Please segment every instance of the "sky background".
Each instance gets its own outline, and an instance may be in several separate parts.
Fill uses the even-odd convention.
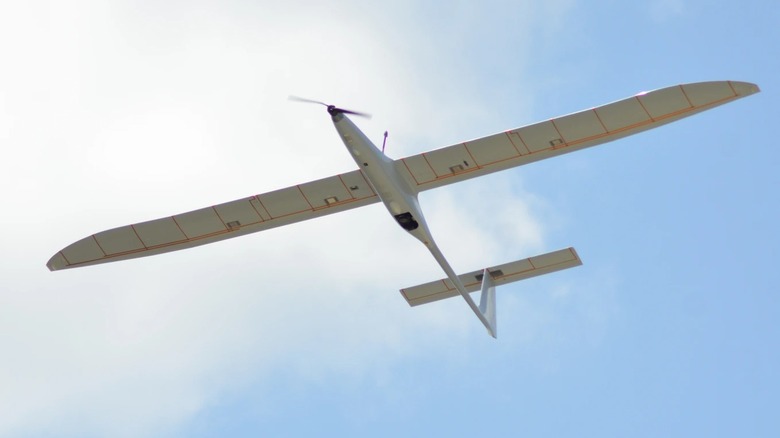
[[[777,227],[780,150],[776,134],[780,79],[780,3],[773,1],[714,2],[701,0],[448,2],[298,1],[57,1],[0,2],[0,195],[0,437],[424,436],[655,437],[778,436],[780,312]],[[617,100],[647,90],[708,79],[757,82],[763,92],[638,136],[421,194],[420,201],[437,241],[457,272],[469,271],[574,245],[585,265],[498,289],[498,340],[491,338],[461,299],[410,308],[397,290],[444,276],[429,253],[376,205],[198,248],[142,259],[52,273],[44,265],[58,249],[97,231],[179,213],[352,170],[354,166],[323,108],[287,102],[290,93],[373,113],[373,119],[355,121],[377,144],[388,129],[388,155],[396,159]]]

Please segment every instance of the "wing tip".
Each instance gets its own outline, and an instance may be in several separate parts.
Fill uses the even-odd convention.
[[[69,265],[60,251],[58,253],[51,257],[46,264],[47,267],[51,272],[67,268]]]
[[[759,86],[755,83],[736,81],[730,81],[732,86],[737,94],[740,96],[747,96],[758,93],[761,91]]]

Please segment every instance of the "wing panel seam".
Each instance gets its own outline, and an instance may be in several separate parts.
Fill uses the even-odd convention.
[[[171,216],[171,218],[174,222],[177,227],[182,234],[183,235],[185,236],[185,240],[189,241],[190,239],[189,237],[184,231],[181,227],[177,220],[176,221],[175,216]]]
[[[148,248],[145,243],[141,238],[134,226],[134,224],[131,224],[130,226],[139,241],[145,249],[149,249]]]
[[[517,156],[522,156],[522,155],[514,142],[511,137],[510,132],[511,131],[505,131],[505,134],[508,139],[517,153]]]
[[[102,253],[103,253],[104,257],[108,255],[107,254],[100,244],[98,240],[96,238],[95,234],[92,234],[92,237],[94,241]]]

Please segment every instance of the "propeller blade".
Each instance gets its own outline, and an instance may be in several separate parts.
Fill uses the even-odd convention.
[[[335,108],[335,110],[344,114],[346,114],[353,115],[370,119],[372,118],[372,115],[364,112],[360,112],[356,111],[348,110],[337,108]]]
[[[327,107],[329,105],[323,102],[304,98],[292,95],[288,95],[288,100],[306,103],[313,103],[322,105]]]
[[[288,100],[305,103],[312,103],[321,105],[326,106],[329,113],[334,114],[338,113],[358,116],[370,119],[372,116],[367,113],[350,110],[339,108],[334,105],[330,105],[326,103],[319,101],[300,97],[292,95],[288,95]]]

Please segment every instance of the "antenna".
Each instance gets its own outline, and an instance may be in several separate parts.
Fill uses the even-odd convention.
[[[385,131],[384,134],[384,138],[382,148],[382,152],[384,155],[386,143],[388,135],[388,131]]]

